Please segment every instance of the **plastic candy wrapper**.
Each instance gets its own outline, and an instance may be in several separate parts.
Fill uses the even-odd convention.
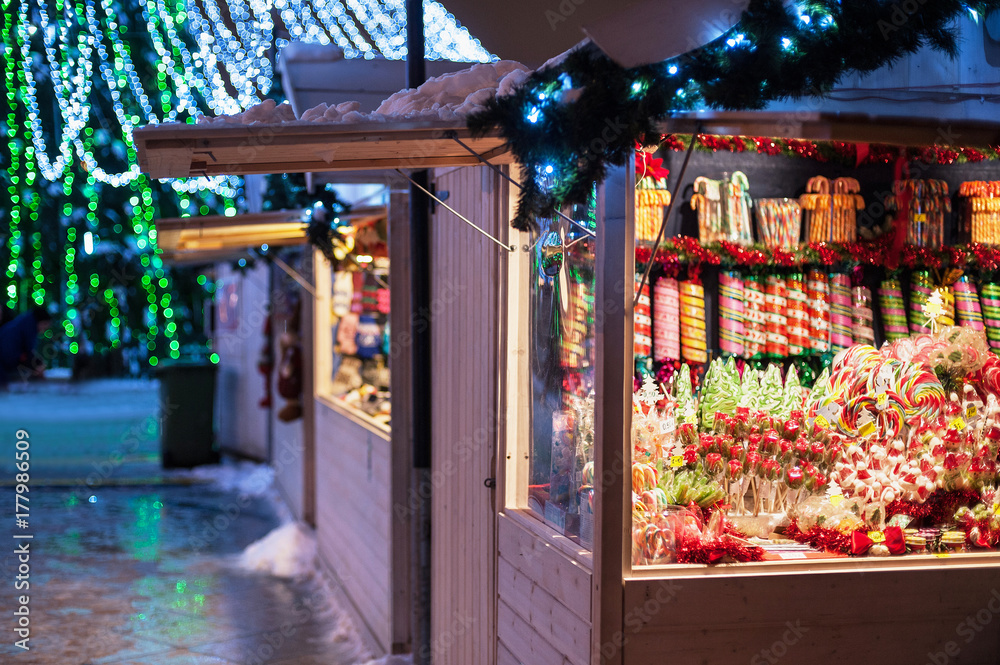
[[[868,504],[856,498],[849,498],[842,495],[818,495],[810,497],[789,509],[789,517],[795,520],[802,531],[808,531],[815,526],[836,530],[846,534],[867,525],[872,525],[876,528],[882,528],[884,524],[885,506]]]
[[[941,328],[934,334],[917,335],[899,340],[883,348],[883,356],[920,365],[927,369],[953,377],[962,377],[975,372],[982,368],[986,360],[989,347],[984,332],[968,327],[949,326]]]

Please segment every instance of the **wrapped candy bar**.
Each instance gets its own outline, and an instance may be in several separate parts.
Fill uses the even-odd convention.
[[[980,331],[984,330],[984,325],[980,302],[975,286],[970,280],[968,275],[963,275],[953,284],[953,290],[959,325]]]
[[[793,273],[786,279],[787,289],[787,306],[786,311],[787,321],[788,353],[792,356],[798,356],[807,353],[810,349],[810,334],[809,311],[805,279],[802,273]]]
[[[765,303],[765,293],[760,277],[751,275],[744,280],[744,310],[745,352],[746,356],[752,358],[761,356],[766,352],[767,338]]]
[[[852,343],[851,328],[852,322],[852,315],[851,311],[852,303],[850,279],[848,275],[843,273],[837,273],[831,276],[830,314],[832,351],[836,352],[848,348]]]
[[[991,349],[1000,349],[1000,284],[989,282],[982,285],[982,312],[987,336]]]
[[[787,304],[787,288],[785,279],[779,275],[771,274],[766,277],[765,295],[766,333],[767,337],[766,352],[768,356],[776,358],[783,358],[788,356],[787,318],[786,314]]]
[[[677,359],[681,358],[680,343],[680,298],[679,287],[677,279],[662,277],[656,281],[653,290],[653,355],[654,359],[661,362],[668,359]]]
[[[634,315],[634,355],[638,358],[649,358],[652,352],[652,328],[651,307],[648,283],[643,283],[641,292],[635,306]],[[642,274],[635,274],[637,288],[642,280]]]
[[[719,274],[719,346],[722,353],[742,356],[745,350],[744,341],[744,291],[743,282],[738,273],[734,271],[724,271]]]
[[[809,308],[810,322],[810,345],[813,353],[824,353],[830,350],[831,320],[830,291],[829,275],[819,270],[810,270],[807,276],[807,303]]]
[[[707,363],[707,343],[705,317],[705,311],[704,288],[700,282],[691,280],[680,283],[680,318],[681,354],[684,360],[693,363]]]
[[[852,289],[852,333],[854,344],[874,344],[875,340],[873,325],[874,320],[871,291],[868,287],[858,286]]]
[[[891,342],[905,337],[909,334],[904,301],[901,287],[898,280],[894,278],[887,278],[881,282],[879,289],[879,302],[884,332],[887,340]]]

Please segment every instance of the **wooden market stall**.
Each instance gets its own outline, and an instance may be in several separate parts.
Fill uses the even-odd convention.
[[[982,550],[952,554],[914,554],[880,559],[839,556],[807,560],[798,554],[765,562],[714,566],[697,564],[633,565],[633,500],[631,475],[633,402],[636,182],[633,164],[610,171],[589,214],[596,221],[597,237],[594,243],[566,226],[542,219],[541,235],[515,235],[515,245],[542,244],[537,254],[512,260],[508,286],[506,400],[504,503],[498,510],[498,663],[682,663],[782,662],[993,663],[1000,659],[1000,634],[988,627],[999,608],[1000,554]],[[857,116],[713,113],[681,116],[664,123],[662,133],[765,137],[921,146],[933,145],[940,135],[937,123]],[[992,146],[1000,142],[1000,127],[994,123],[952,123],[951,129],[969,145]],[[571,468],[583,454],[584,480],[567,478],[559,466],[568,455]],[[549,273],[553,254],[545,250],[549,231],[555,231],[554,248],[565,252]],[[762,154],[740,158],[752,182],[751,163],[775,159]],[[593,487],[592,516],[576,488]],[[574,300],[593,308],[576,317]],[[554,323],[548,308],[558,309],[565,319]],[[568,290],[571,300],[558,303],[558,289]],[[1000,173],[994,161],[976,171]],[[883,166],[886,181],[892,181],[892,165]],[[724,161],[717,168],[725,171],[733,163]]]
[[[135,131],[140,162],[152,177],[172,177],[180,174],[318,172],[329,182],[386,182],[391,344],[389,360],[393,408],[391,425],[349,406],[331,395],[335,363],[331,309],[336,272],[320,251],[313,252],[311,276],[317,295],[308,315],[313,379],[312,414],[303,425],[310,429],[299,469],[303,486],[315,485],[312,509],[321,558],[332,571],[371,647],[378,652],[399,652],[411,648],[410,523],[418,503],[412,488],[412,457],[408,417],[410,328],[429,319],[433,333],[433,425],[434,429],[432,531],[432,641],[435,663],[491,662],[495,635],[495,491],[492,484],[498,463],[496,415],[500,407],[498,375],[501,304],[507,252],[460,221],[445,206],[436,206],[432,215],[433,266],[431,311],[414,316],[409,310],[408,197],[397,169],[433,168],[433,187],[450,205],[491,235],[505,236],[512,197],[506,179],[481,163],[505,164],[510,157],[496,135],[475,139],[459,124],[429,123],[358,125],[287,125],[239,127],[157,126]]]

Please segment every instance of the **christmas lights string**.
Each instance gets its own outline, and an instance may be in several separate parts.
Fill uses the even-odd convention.
[[[186,0],[181,11],[171,11],[163,0],[146,0],[142,11],[147,30],[160,61],[156,69],[171,81],[173,94],[162,84],[159,88],[164,121],[193,116],[201,105],[193,94],[196,89],[207,107],[217,113],[236,113],[262,100],[273,78],[274,24],[271,11],[278,7],[280,16],[292,23],[293,35],[329,42],[329,32],[347,56],[405,58],[405,11],[401,0],[382,2],[346,1],[376,44],[371,45],[341,2],[329,2],[313,8],[322,26],[315,21],[308,2],[280,0],[230,0],[227,9],[236,31],[231,31],[218,2]],[[136,70],[110,0],[101,0],[102,16],[98,16],[94,0],[85,0],[82,13],[74,1],[61,2],[62,18],[53,22],[46,0],[20,0],[16,28],[25,105],[38,168],[45,179],[53,182],[65,174],[74,153],[99,182],[121,187],[135,180],[140,175],[134,160],[122,173],[107,172],[84,146],[79,134],[90,120],[91,110],[87,101],[93,86],[93,55],[96,50],[100,74],[111,95],[123,142],[132,150],[132,131],[142,121],[155,124],[160,120]],[[439,4],[428,2],[426,23],[431,24],[428,57],[481,62],[492,58]],[[56,156],[51,159],[38,105],[38,83],[31,48],[38,18],[48,74],[59,110],[56,135],[52,143]],[[235,179],[220,177],[176,185],[183,192],[206,188],[230,198],[236,194]],[[192,53],[177,29],[185,24],[196,37],[197,53]],[[69,30],[83,17],[89,34],[79,31],[74,49]],[[129,114],[123,95],[127,89],[142,115]],[[227,93],[227,82],[235,91],[235,97]]]

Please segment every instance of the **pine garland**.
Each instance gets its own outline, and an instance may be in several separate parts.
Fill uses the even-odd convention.
[[[609,166],[625,164],[636,144],[656,135],[656,123],[673,111],[704,107],[731,110],[756,110],[775,100],[824,95],[845,73],[873,71],[927,45],[953,57],[958,51],[953,20],[971,8],[983,14],[1000,7],[1000,1],[914,0],[908,3],[871,0],[813,0],[792,4],[777,0],[751,0],[739,23],[719,39],[673,60],[625,70],[591,45],[570,53],[560,64],[534,72],[519,89],[507,96],[491,98],[484,111],[469,118],[469,127],[478,134],[499,126],[514,155],[532,176],[525,180],[513,226],[524,231],[535,227],[535,218],[550,216],[563,205],[584,203],[594,183],[603,181]]]

